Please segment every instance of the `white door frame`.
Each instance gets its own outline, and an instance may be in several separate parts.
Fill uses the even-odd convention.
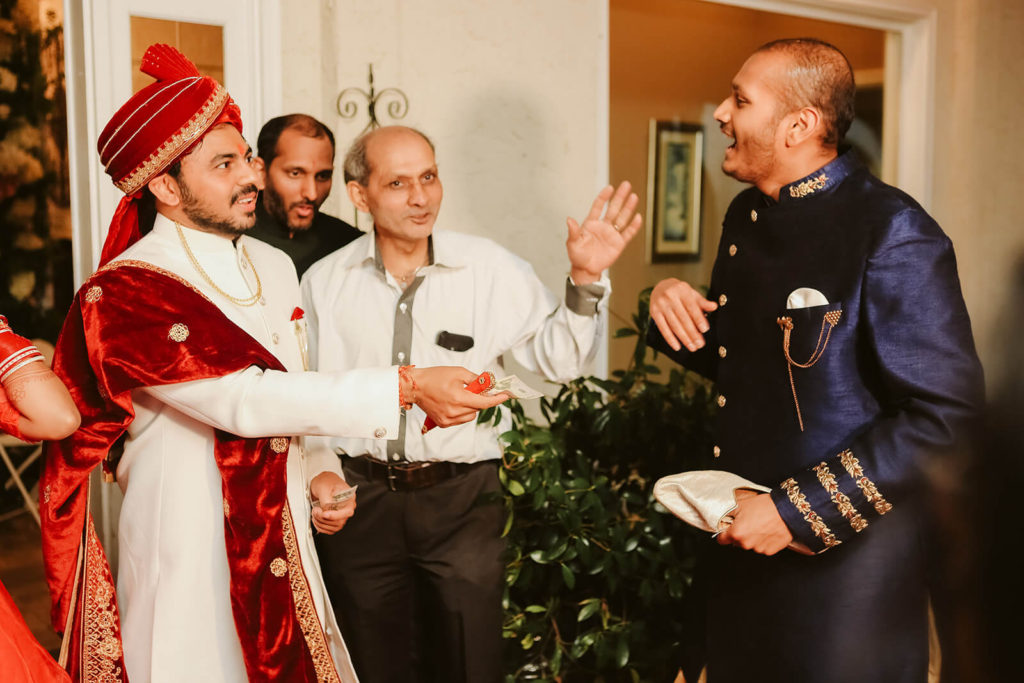
[[[224,26],[225,66],[225,85],[241,109],[246,134],[252,137],[262,121],[281,112],[280,0],[236,0],[232,2],[193,0],[65,0],[65,56],[68,121],[74,279],[76,288],[95,270],[110,220],[121,196],[104,172],[95,150],[98,137],[108,119],[131,95],[131,77],[129,16],[135,15]]]
[[[937,11],[932,3],[921,0],[706,0],[715,3],[813,19],[837,22],[887,31],[886,43],[883,130],[883,180],[899,187],[915,198],[926,210],[930,209],[933,183],[933,147]]]

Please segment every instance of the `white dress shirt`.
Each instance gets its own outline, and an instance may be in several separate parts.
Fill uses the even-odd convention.
[[[559,300],[539,280],[529,263],[488,239],[455,232],[435,231],[431,240],[432,263],[419,270],[416,282],[404,290],[381,265],[373,231],[316,263],[303,276],[301,290],[309,325],[311,363],[322,372],[391,364],[429,366],[463,366],[477,373],[488,370],[502,377],[501,355],[511,352],[519,363],[553,381],[566,381],[581,375],[597,348],[602,326],[598,308],[606,306],[610,287],[606,278],[585,287],[567,286],[567,303]],[[416,406],[407,415],[404,434],[404,459],[411,461],[435,461],[474,462],[501,457],[497,435],[510,427],[507,414],[498,427],[471,423],[420,433],[426,415]],[[369,454],[381,460],[401,460],[403,456],[393,450],[389,459],[388,442],[337,436],[330,439],[310,439],[307,446],[320,457],[332,450],[355,456]],[[437,344],[440,332],[472,338],[472,349],[453,350]]]
[[[244,437],[335,433],[395,438],[399,421],[396,368],[369,368],[349,373],[306,373],[291,313],[301,302],[293,264],[284,252],[244,235],[234,242],[213,234],[181,228],[195,258],[219,289],[243,300],[262,287],[262,296],[252,307],[230,302],[201,276],[187,255],[174,223],[158,215],[153,231],[123,253],[116,261],[141,261],[181,277],[205,294],[226,316],[274,354],[289,371],[263,371],[254,367],[222,377],[146,388],[132,392],[135,415],[116,474],[124,494],[119,523],[118,592],[127,673],[133,682],[203,680],[233,682],[247,679],[230,603],[230,577],[224,543],[222,482],[214,456],[214,427]],[[315,459],[293,438],[287,461],[288,497],[301,557],[312,597],[343,681],[357,680],[323,586],[310,529],[309,480],[323,471],[341,472],[335,457]]]

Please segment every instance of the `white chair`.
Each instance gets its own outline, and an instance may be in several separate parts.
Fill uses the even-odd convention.
[[[42,455],[43,449],[42,444],[37,444],[29,454],[19,465],[15,466],[9,454],[7,449],[11,447],[29,447],[33,445],[20,440],[11,435],[0,433],[0,456],[10,475],[10,479],[4,483],[4,490],[9,490],[14,487],[18,489],[24,500],[24,507],[40,525],[40,516],[36,499],[26,487],[21,477],[22,473]]]

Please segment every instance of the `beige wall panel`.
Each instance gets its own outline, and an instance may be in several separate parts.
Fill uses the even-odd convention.
[[[605,13],[603,0],[488,2],[441,0],[429,3],[400,2],[366,3],[339,0],[308,9],[306,2],[282,2],[284,111],[304,111],[319,117],[336,132],[340,154],[367,124],[365,102],[354,120],[343,120],[335,109],[335,98],[344,87],[367,88],[367,66],[373,63],[377,90],[394,86],[407,94],[411,108],[403,123],[421,128],[434,139],[445,196],[437,226],[491,237],[531,261],[543,280],[560,293],[569,267],[564,248],[566,215],[582,217],[605,178],[604,135],[600,122],[605,109],[604,67]],[[352,211],[337,182],[327,209],[351,221]]]
[[[1024,30],[1024,3],[1007,0],[941,0],[935,3],[938,10],[937,99],[935,126],[935,188],[934,215],[954,241],[963,288],[991,389],[996,384],[1011,350],[1019,357],[1020,339],[1007,339],[1001,331],[1014,305],[1019,312],[1021,291],[1011,291],[1008,287],[1024,260],[1024,223],[1017,203],[1021,196],[1020,156],[1024,145],[1020,114],[1024,111],[1024,42],[1019,38]]]

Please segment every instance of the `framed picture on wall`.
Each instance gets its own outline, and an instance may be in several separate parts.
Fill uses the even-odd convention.
[[[647,206],[648,225],[647,236],[648,263],[698,259],[700,254],[701,210],[701,185],[703,146],[703,126],[669,121],[659,121],[651,119],[649,132]]]

